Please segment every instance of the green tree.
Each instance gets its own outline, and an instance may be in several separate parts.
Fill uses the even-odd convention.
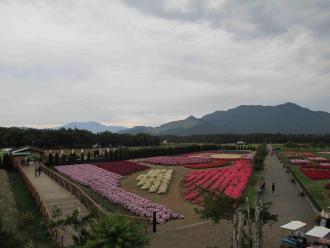
[[[63,153],[61,157],[61,162],[63,165],[66,164],[67,160],[67,158],[66,154]]]
[[[221,219],[232,220],[235,211],[233,207],[234,203],[234,200],[226,195],[220,192],[212,191],[214,192],[204,191],[202,193],[203,197],[204,207],[200,209],[195,208],[195,211],[199,214],[201,218],[207,219],[211,219],[214,223],[219,223]]]
[[[59,165],[60,161],[59,155],[57,152],[54,157],[54,165]]]
[[[3,168],[7,170],[11,170],[13,166],[11,157],[10,156],[8,153],[5,153],[3,156],[2,165],[3,163]]]
[[[145,247],[148,243],[148,238],[144,232],[142,225],[134,220],[124,216],[117,214],[111,214],[107,215],[98,222],[92,225],[91,228],[90,237],[86,244],[81,247],[84,248],[134,248],[140,248]]]
[[[54,164],[54,157],[52,153],[49,153],[48,158],[48,166],[53,166]]]

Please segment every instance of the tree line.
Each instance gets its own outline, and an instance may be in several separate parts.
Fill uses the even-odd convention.
[[[324,135],[303,135],[273,134],[227,134],[205,135],[179,136],[168,135],[166,136],[154,136],[146,134],[139,134],[135,135],[125,134],[118,134],[107,131],[96,134],[86,130],[72,129],[61,129],[57,130],[47,129],[17,128],[14,127],[10,128],[0,127],[0,147],[17,147],[26,145],[30,145],[46,149],[67,148],[85,148],[95,144],[98,144],[104,147],[113,146],[113,147],[124,146],[152,146],[159,145],[164,139],[169,143],[213,143],[217,144],[230,143],[234,143],[238,141],[243,141],[246,143],[291,143],[310,144],[321,147],[325,144],[330,144],[330,134]]]
[[[287,142],[296,143],[302,143],[306,144],[309,143],[319,145],[330,144],[330,134],[322,135],[318,135],[296,134],[296,135],[276,133],[278,134],[255,133],[257,134],[226,134],[204,135],[180,136],[166,135],[168,136],[159,136],[163,140],[167,140],[168,142],[179,143],[194,143],[198,142],[203,143],[215,143],[219,144],[224,143],[234,143],[238,141],[243,141],[246,143],[289,143]]]
[[[49,152],[46,164],[48,166],[71,164],[81,163],[95,161],[93,162],[116,161],[125,160],[139,158],[151,157],[155,156],[174,155],[195,152],[220,149],[223,146],[211,144],[205,144],[203,145],[192,145],[170,146],[141,147],[137,149],[124,147],[113,149],[106,150],[102,153],[97,149],[92,152],[88,151],[86,154],[83,152],[79,154],[72,152],[67,155],[66,153],[60,154],[57,152],[54,154]]]
[[[108,131],[96,134],[86,130],[70,129],[61,129],[57,130],[45,129],[19,128],[12,127],[10,128],[0,127],[0,147],[18,147],[26,145],[34,146],[45,149],[66,148],[85,148],[95,144],[105,147],[112,146],[116,147],[119,146],[143,146],[160,145],[160,138],[158,137],[145,134],[129,135],[131,134],[119,134],[108,132]]]

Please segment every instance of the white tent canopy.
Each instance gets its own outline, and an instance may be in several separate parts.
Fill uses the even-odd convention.
[[[306,233],[306,235],[319,238],[323,238],[329,234],[330,233],[330,229],[327,228],[322,226],[315,226],[315,227],[311,229],[311,230]]]
[[[299,221],[292,221],[288,223],[279,227],[290,230],[296,230],[301,228],[302,227],[306,226],[307,224],[303,222]]]

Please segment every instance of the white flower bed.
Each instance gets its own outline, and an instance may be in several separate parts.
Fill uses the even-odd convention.
[[[137,181],[137,186],[144,190],[149,190],[150,193],[156,193],[161,194],[166,193],[167,190],[172,178],[173,173],[173,169],[153,169],[155,170],[150,170],[147,174],[143,174],[139,175],[136,179],[138,182]]]

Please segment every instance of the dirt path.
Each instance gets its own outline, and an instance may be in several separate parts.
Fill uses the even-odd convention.
[[[271,212],[279,215],[279,219],[277,223],[270,227],[266,227],[264,230],[264,247],[271,248],[280,247],[280,243],[283,236],[283,231],[279,226],[287,223],[293,220],[299,220],[308,224],[307,229],[308,230],[314,226],[315,215],[311,207],[304,197],[299,196],[299,191],[296,185],[291,182],[291,177],[281,165],[277,157],[268,155],[266,158],[264,172],[264,176],[266,183],[266,191],[258,198],[265,202],[273,202],[271,209]],[[273,181],[275,182],[276,190],[273,195],[271,191],[271,185]]]

